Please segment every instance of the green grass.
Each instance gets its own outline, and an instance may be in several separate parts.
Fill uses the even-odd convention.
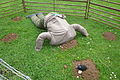
[[[15,33],[19,35],[19,37],[15,40],[11,42],[7,43],[3,42],[0,42],[0,57],[12,66],[16,68],[16,69],[29,76],[34,80],[79,80],[74,77],[73,76],[73,70],[72,72],[73,67],[72,62],[75,60],[92,59],[95,63],[100,72],[100,80],[111,80],[109,79],[111,72],[113,72],[117,75],[116,79],[114,78],[113,80],[119,80],[120,78],[120,74],[119,70],[120,62],[119,64],[120,58],[120,34],[119,30],[111,28],[108,26],[90,19],[84,19],[80,17],[71,16],[67,16],[67,21],[71,24],[75,23],[80,24],[85,27],[88,31],[90,35],[89,37],[85,37],[83,36],[78,32],[76,37],[74,38],[78,41],[79,45],[74,48],[63,51],[58,47],[60,46],[52,46],[50,45],[48,40],[46,40],[42,49],[40,52],[36,52],[34,48],[35,46],[35,41],[38,35],[45,30],[41,30],[37,28],[32,24],[31,20],[25,18],[25,16],[29,14],[27,13],[18,13],[20,14],[13,15],[5,18],[1,18],[0,21],[0,39],[1,39],[7,34],[11,33]],[[105,32],[112,32],[116,35],[117,39],[118,40],[113,41],[105,40],[102,35]],[[20,16],[22,17],[22,21],[14,22],[10,19],[16,16]],[[66,69],[64,69],[63,65],[67,65],[69,67]],[[15,79],[13,80],[17,80],[16,76]]]

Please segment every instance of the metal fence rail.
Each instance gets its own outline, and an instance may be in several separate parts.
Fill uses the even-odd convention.
[[[29,1],[23,1],[26,3],[30,3],[43,4],[48,4],[57,5],[61,5],[70,6],[74,6],[85,7],[85,6],[78,5],[72,4],[61,4],[53,3],[41,2]]]
[[[11,1],[9,1],[0,3],[0,5],[2,4],[11,3],[9,2],[14,2],[15,0]]]
[[[0,5],[4,5],[0,7],[0,16],[1,14],[0,18],[3,17],[12,15],[23,11],[26,12],[32,13],[35,12],[39,12],[48,13],[52,11],[53,12],[58,12],[62,13],[66,15],[78,16],[83,17],[86,19],[90,19],[89,18],[99,22],[101,22],[110,26],[114,27],[118,29],[120,29],[120,9],[117,9],[113,7],[115,6],[110,6],[110,7],[99,3],[99,4],[95,2],[92,2],[92,0],[82,0],[84,1],[80,0],[51,0],[54,2],[37,2],[33,1],[21,0],[22,2],[19,4],[22,4],[17,6],[19,7],[15,8],[14,8],[18,3],[13,3],[17,1],[18,0],[13,0],[9,1],[0,3]],[[100,0],[102,3],[115,5],[116,6],[120,6],[120,3],[111,1],[104,0]],[[71,4],[69,4],[65,2],[69,2]],[[80,4],[75,4],[77,3],[82,3]],[[9,5],[7,4],[10,3]]]
[[[59,9],[63,9],[74,10],[85,11],[85,9],[79,9],[71,8],[59,7],[55,7],[55,8]],[[24,5],[27,7],[34,7],[47,8],[54,8],[54,7],[50,7],[42,6],[30,5]]]
[[[109,26],[119,29],[120,29],[120,9],[113,8],[115,7],[113,6],[111,7],[99,4],[98,4],[94,2],[90,2],[91,7],[90,5],[89,18],[90,18],[94,20],[108,25]],[[117,6],[115,5],[120,5],[120,3],[107,1],[105,0],[101,0],[102,3],[106,3],[107,4],[108,3]]]
[[[95,12],[91,11],[90,12],[99,16],[101,16],[112,20],[120,22],[120,20],[109,17],[106,16]]]
[[[114,2],[104,0],[100,0],[108,3],[120,5],[120,3]]]
[[[120,15],[118,14],[113,13],[105,11],[100,9],[96,9],[97,8],[90,7],[90,9],[94,9],[94,10],[99,11],[105,13],[118,17],[120,17]]]
[[[85,13],[86,9],[85,11],[86,5],[71,4],[59,3],[54,2],[56,3],[45,2],[41,2],[29,1],[24,1],[24,4],[26,5],[24,5],[27,12],[35,11],[33,12],[38,11],[47,12],[45,13],[53,11],[51,12],[61,12],[67,15],[71,15],[83,17],[85,16]],[[44,6],[41,4],[48,5],[50,6]],[[85,3],[87,1],[80,1]],[[83,9],[79,8],[81,7],[85,8]],[[78,8],[73,8],[76,7]],[[57,0],[59,1],[61,0]],[[37,5],[38,4],[40,5]],[[51,6],[52,5],[54,6]]]
[[[117,9],[110,7],[105,6],[98,4],[91,2],[90,3],[90,4],[98,6],[109,9],[114,10],[120,12],[120,9]]]

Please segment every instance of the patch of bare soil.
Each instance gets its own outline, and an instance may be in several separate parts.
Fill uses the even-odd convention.
[[[73,64],[73,68],[74,66],[73,73],[75,77],[81,77],[85,80],[99,80],[99,71],[96,67],[95,63],[90,59],[86,59],[88,60],[74,61]],[[78,69],[75,68],[79,65],[85,65],[87,68],[87,70],[83,71],[82,74],[80,74],[78,73]]]
[[[103,36],[106,40],[116,40],[116,36],[111,32],[105,32],[104,31]]]
[[[0,41],[7,42],[11,42],[11,41],[16,39],[18,36],[17,34],[13,33],[7,35],[2,39],[0,39]]]
[[[64,50],[71,48],[72,48],[78,45],[77,41],[76,40],[72,40],[68,42],[61,45],[60,46],[61,49]]]
[[[18,16],[19,17],[12,18],[13,21],[18,21],[22,20],[22,18]]]

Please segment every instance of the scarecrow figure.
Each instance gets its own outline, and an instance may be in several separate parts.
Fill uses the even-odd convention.
[[[33,15],[28,15],[27,18],[31,18],[32,21],[38,28],[47,29],[48,32],[43,32],[40,34],[39,35],[36,40],[36,45],[35,47],[36,51],[40,51],[44,42],[45,38],[46,39],[50,40],[50,44],[53,45],[57,45],[62,44],[71,40],[74,39],[75,35],[76,37],[76,31],[77,31],[81,32],[84,36],[88,36],[89,35],[86,29],[80,25],[78,24],[70,24],[65,20],[66,16],[62,14],[59,14],[55,12],[52,12],[50,13],[45,16],[41,13],[31,14]]]

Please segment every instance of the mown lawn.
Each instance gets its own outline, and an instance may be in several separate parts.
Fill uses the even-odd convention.
[[[41,30],[35,27],[31,22],[31,20],[25,18],[25,16],[29,14],[27,13],[20,13],[15,15],[14,15],[0,19],[0,39],[1,39],[7,34],[11,33],[15,33],[19,35],[19,37],[15,40],[11,42],[7,43],[3,42],[0,42],[0,57],[12,66],[16,68],[16,69],[29,76],[34,80],[78,80],[80,79],[76,79],[73,75],[73,67],[72,62],[75,60],[92,59],[96,64],[96,65],[100,72],[100,80],[110,80],[110,75],[113,71],[117,77],[116,79],[114,78],[111,80],[119,80],[120,78],[120,74],[119,70],[120,62],[119,64],[120,58],[120,30],[115,29],[101,23],[94,21],[90,19],[83,19],[82,17],[68,16],[67,17],[67,21],[71,24],[75,23],[80,24],[85,27],[88,31],[90,35],[89,37],[85,37],[83,36],[79,33],[76,34],[78,35],[74,38],[78,41],[79,45],[74,48],[63,51],[58,47],[60,46],[52,46],[50,45],[48,40],[46,40],[42,49],[40,52],[36,52],[34,48],[35,46],[35,41],[38,35],[45,30]],[[117,39],[114,41],[105,40],[102,35],[105,32],[112,32],[116,35]],[[23,20],[16,22],[14,22],[10,19],[17,16],[21,16]],[[66,69],[64,69],[63,65],[67,65],[69,67]],[[16,78],[14,78],[14,80],[19,80]]]

